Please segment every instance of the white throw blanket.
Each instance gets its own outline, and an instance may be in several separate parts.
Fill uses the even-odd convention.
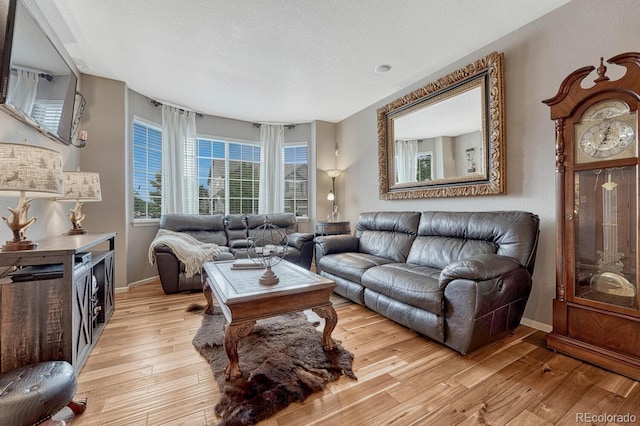
[[[148,254],[150,264],[155,264],[155,257],[154,248],[159,245],[165,245],[171,249],[179,261],[185,265],[185,274],[188,279],[197,273],[201,273],[202,266],[205,262],[214,260],[223,250],[228,250],[228,247],[221,247],[213,243],[204,243],[186,233],[170,231],[171,230],[160,229],[153,240],[150,245]]]

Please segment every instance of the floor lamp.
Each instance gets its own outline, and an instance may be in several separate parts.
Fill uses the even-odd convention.
[[[333,203],[332,212],[329,216],[329,221],[334,222],[340,221],[340,215],[338,211],[338,206],[336,205],[335,188],[335,181],[338,176],[343,172],[339,169],[329,169],[325,172],[332,178],[332,188],[327,196],[327,200],[332,201]]]

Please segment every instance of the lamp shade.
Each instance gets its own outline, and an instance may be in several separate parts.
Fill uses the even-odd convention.
[[[330,169],[326,170],[326,172],[331,178],[337,178],[342,172],[342,170],[338,169]]]
[[[83,201],[81,202],[101,201],[101,191],[99,174],[94,172],[80,171],[64,171],[64,195],[56,200]]]
[[[26,144],[9,143],[1,142],[0,147],[0,190],[4,196],[20,196],[20,192],[24,192],[30,197],[52,197],[63,194],[62,155],[56,151],[43,147]]]

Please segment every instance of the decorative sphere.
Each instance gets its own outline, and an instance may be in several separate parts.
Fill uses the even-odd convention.
[[[280,262],[286,255],[288,247],[288,235],[285,231],[271,223],[267,216],[264,224],[253,230],[249,236],[249,247],[247,251],[248,257],[255,263],[263,266],[269,269]]]

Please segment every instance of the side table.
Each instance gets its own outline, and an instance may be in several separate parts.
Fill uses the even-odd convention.
[[[349,234],[351,233],[350,228],[350,222],[346,221],[337,222],[319,221],[316,224],[316,236],[330,235]]]

